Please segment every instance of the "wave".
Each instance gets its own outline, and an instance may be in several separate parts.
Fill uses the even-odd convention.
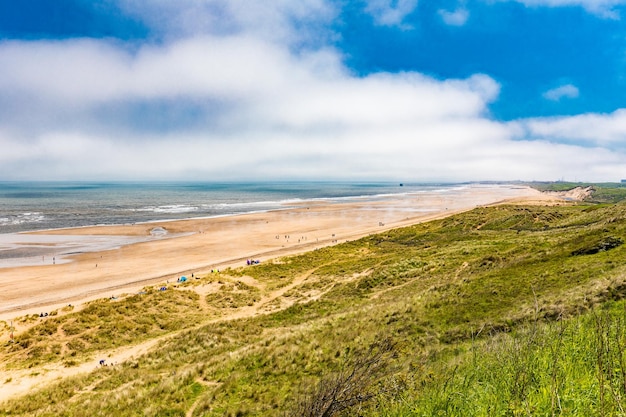
[[[46,218],[42,213],[36,212],[26,212],[18,214],[0,217],[0,226],[7,226],[27,224],[45,222]]]
[[[450,197],[470,184],[405,184],[401,186],[389,183],[360,184],[323,182],[281,183],[202,184],[190,183],[140,183],[134,184],[50,183],[14,183],[8,184],[0,182],[0,203],[6,210],[0,214],[0,234],[34,230],[53,229],[96,225],[144,223],[189,218],[204,218],[287,209],[307,204],[324,203],[330,204],[354,201],[376,201],[392,196],[429,193]]]
[[[144,207],[133,209],[128,209],[128,211],[137,212],[144,212],[157,213],[172,214],[189,213],[198,211],[200,207],[178,204],[172,204],[170,205],[154,206],[148,207]]]

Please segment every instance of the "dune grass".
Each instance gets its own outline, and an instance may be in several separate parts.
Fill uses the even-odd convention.
[[[288,415],[312,395],[319,381],[339,381],[369,348],[381,340],[392,340],[395,348],[386,370],[380,370],[364,385],[368,399],[374,386],[377,396],[343,411],[347,415],[619,415],[626,383],[621,363],[625,360],[624,303],[626,288],[626,204],[601,205],[537,206],[502,206],[477,209],[445,219],[399,229],[299,255],[203,278],[198,283],[221,282],[218,290],[201,299],[192,289],[196,282],[163,292],[151,291],[119,301],[102,300],[85,309],[42,321],[20,336],[17,344],[2,345],[2,356],[16,367],[26,367],[87,354],[98,349],[128,345],[169,333],[176,337],[164,338],[154,351],[133,361],[64,380],[41,391],[0,405],[0,414],[73,416],[124,415],[185,415],[190,411],[196,416],[251,415]],[[253,306],[266,313],[233,320],[219,320],[219,314]],[[275,301],[263,298],[288,287]],[[266,301],[276,308],[262,309]],[[73,349],[69,343],[83,343]]]
[[[8,343],[1,346],[2,358],[9,368],[31,367],[57,361],[63,361],[70,366],[90,357],[95,352],[127,345],[151,338],[192,325],[199,319],[198,294],[188,291],[157,291],[153,289],[120,300],[104,299],[91,302],[79,312],[60,315],[54,315],[36,320],[40,322],[16,337],[16,343]]]
[[[544,415],[609,416],[624,414],[626,387],[626,375],[624,366],[626,361],[626,304],[621,301],[608,304],[587,314],[561,321],[527,323],[509,334],[501,333],[493,337],[463,344],[462,354],[450,355],[447,360],[439,360],[424,373],[413,373],[409,386],[395,398],[380,398],[378,404],[365,415],[389,416],[481,416],[485,415],[512,416]]]

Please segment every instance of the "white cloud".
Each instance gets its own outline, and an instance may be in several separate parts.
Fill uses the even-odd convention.
[[[371,15],[377,25],[386,26],[398,26],[402,28],[410,28],[410,26],[403,23],[403,20],[417,8],[418,0],[366,0],[367,4],[365,11]]]
[[[449,11],[442,9],[438,11],[438,12],[442,19],[447,25],[454,26],[462,26],[466,23],[469,18],[469,12],[466,8],[462,7],[454,11]]]
[[[537,7],[541,6],[554,7],[562,7],[573,6],[582,7],[589,12],[604,18],[617,19],[620,17],[619,12],[614,7],[626,4],[626,0],[510,0],[525,4],[526,6]]]
[[[208,161],[193,169],[242,177],[290,171],[292,175],[355,175],[349,168],[357,156],[359,166],[372,168],[370,176],[391,175],[390,161],[399,161],[408,149],[420,150],[441,127],[480,117],[486,110],[486,104],[497,96],[499,87],[491,78],[479,74],[464,80],[439,81],[416,73],[391,74],[381,73],[362,78],[352,76],[343,67],[338,53],[330,48],[294,55],[274,44],[247,37],[205,37],[181,40],[162,47],[148,46],[130,54],[114,44],[91,41],[39,42],[15,42],[0,46],[0,60],[9,64],[1,69],[0,96],[13,98],[1,103],[0,121],[4,129],[0,137],[1,147],[15,151],[2,157],[0,174],[41,176],[45,170],[50,175],[100,175],[108,169],[112,175],[133,175],[139,166],[146,176],[174,176],[188,173],[190,162],[199,158]],[[399,164],[395,169],[411,167],[410,162]],[[181,121],[176,116],[179,106],[183,108]]]
[[[261,1],[239,0],[178,0],[174,2],[167,0],[154,0],[147,2],[138,2],[134,0],[116,0],[121,10],[128,14],[137,18],[167,38],[177,38],[201,35],[230,36],[245,33],[251,36],[284,44],[317,43],[325,41],[327,36],[332,36],[331,32],[325,29],[326,25],[334,19],[338,13],[337,6],[332,2],[324,0],[283,0]]]
[[[626,109],[621,109],[609,114],[598,114],[592,113],[566,117],[558,117],[536,118],[518,121],[514,123],[519,137],[571,143],[585,143],[589,146],[624,149],[626,145]]]
[[[579,89],[575,86],[571,84],[566,84],[550,90],[546,91],[543,95],[543,97],[549,100],[554,101],[559,101],[563,98],[577,98],[579,95]]]

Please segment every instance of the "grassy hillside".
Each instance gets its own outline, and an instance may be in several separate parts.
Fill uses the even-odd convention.
[[[404,228],[277,261],[211,275],[161,291],[148,289],[142,294],[96,302],[79,311],[66,311],[45,319],[30,317],[34,326],[1,347],[2,366],[8,369],[41,369],[59,364],[70,368],[85,361],[95,361],[108,349],[160,338],[153,352],[128,362],[100,368],[91,373],[65,379],[45,389],[0,405],[0,414],[55,416],[141,416],[308,415],[325,415],[342,410],[345,415],[620,415],[626,390],[626,336],[624,332],[626,281],[626,209],[625,203],[598,205],[544,206],[505,206],[482,208],[434,222]]]
[[[415,373],[401,394],[393,397],[380,397],[378,404],[360,415],[393,416],[526,416],[530,415],[595,416],[613,416],[624,415],[624,395],[626,391],[625,355],[626,341],[625,326],[626,304],[622,301],[608,303],[603,307],[577,317],[551,322],[532,322],[516,328],[510,333],[502,333],[463,344],[457,350],[430,364],[427,374]]]

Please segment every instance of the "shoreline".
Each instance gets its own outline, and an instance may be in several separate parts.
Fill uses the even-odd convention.
[[[307,199],[289,199],[274,201],[262,201],[251,203],[240,203],[244,205],[257,204],[274,204],[281,207],[277,207],[266,209],[201,216],[197,216],[177,218],[169,218],[130,222],[116,223],[100,223],[87,225],[25,230],[14,232],[0,233],[0,237],[7,235],[56,234],[55,232],[62,232],[77,229],[100,227],[117,227],[164,223],[194,220],[202,220],[225,217],[233,217],[245,215],[297,209],[304,205],[324,204],[328,205],[343,204],[347,204],[361,200],[364,202],[381,201],[390,198],[396,197],[401,198],[409,196],[417,196],[427,193],[435,193],[456,191],[465,187],[470,187],[475,186],[479,187],[484,185],[480,183],[469,183],[465,184],[450,184],[453,188],[441,189],[436,189],[425,191],[411,191],[399,193],[367,194],[350,196],[332,197],[323,197]],[[515,188],[515,185],[500,184],[498,185],[490,185],[494,187],[499,186]],[[524,188],[527,186],[516,186]]]
[[[25,212],[13,210],[11,214],[0,218],[0,230],[5,229],[11,230],[0,234],[23,233],[33,233],[96,226],[115,226],[176,221],[190,219],[201,219],[225,216],[232,216],[278,210],[297,208],[303,204],[322,202],[329,204],[342,203],[358,200],[365,201],[425,192],[448,192],[459,188],[484,185],[480,182],[429,184],[411,184],[404,188],[388,182],[364,183],[382,186],[386,191],[358,193],[342,189],[337,196],[331,192],[324,196],[298,197],[285,197],[293,191],[279,187],[286,184],[304,186],[304,194],[325,194],[307,187],[313,184],[322,185],[327,182],[294,181],[296,182],[276,183],[280,186],[272,188],[271,182],[269,188],[260,190],[261,193],[268,191],[278,193],[273,200],[270,195],[265,199],[256,200],[247,198],[241,200],[231,201],[218,196],[216,202],[211,202],[212,195],[205,196],[210,200],[199,200],[197,195],[188,195],[192,198],[186,203],[175,203],[171,201],[156,201],[153,195],[140,200],[142,204],[118,207],[114,216],[102,216],[103,223],[66,224],[54,219],[56,213],[49,213],[51,207],[43,208],[28,206]],[[119,215],[123,212],[131,213],[138,212],[147,212],[152,214],[152,218],[149,216],[141,218]],[[62,206],[71,214],[76,214],[86,207],[80,203],[75,213],[73,206]],[[333,182],[328,182],[331,186],[356,185],[352,182]],[[148,182],[143,184],[154,192],[155,183]],[[52,184],[65,185],[66,181],[44,183],[48,185]],[[22,218],[35,215],[35,220],[29,221]],[[508,186],[513,184],[501,183],[491,184],[491,186],[503,185]],[[125,184],[112,182],[113,188]],[[179,184],[176,182],[166,182],[165,185]],[[43,192],[51,192],[47,187],[43,187]],[[194,183],[181,182],[181,185],[189,185]],[[103,186],[105,192],[108,186]],[[17,217],[12,222],[11,217]],[[103,209],[101,204],[96,205]],[[39,227],[42,223],[46,226]],[[254,183],[260,185],[265,183]],[[89,213],[88,217],[94,213]]]
[[[263,261],[340,243],[383,231],[444,217],[479,206],[496,204],[517,199],[544,200],[549,198],[536,190],[518,185],[502,186],[472,185],[447,194],[434,192],[394,195],[375,200],[332,203],[325,201],[303,201],[299,207],[225,216],[109,226],[87,226],[76,228],[22,233],[29,236],[68,236],[72,238],[83,237],[88,240],[92,237],[127,238],[150,237],[150,230],[160,226],[166,230],[168,235],[106,249],[67,255],[69,262],[51,265],[0,267],[0,320],[8,320],[65,306],[69,303],[74,305],[117,294],[134,292],[146,286],[158,284],[185,274],[207,274],[213,269],[246,266],[246,259],[259,259]],[[555,196],[548,196],[554,202]]]

